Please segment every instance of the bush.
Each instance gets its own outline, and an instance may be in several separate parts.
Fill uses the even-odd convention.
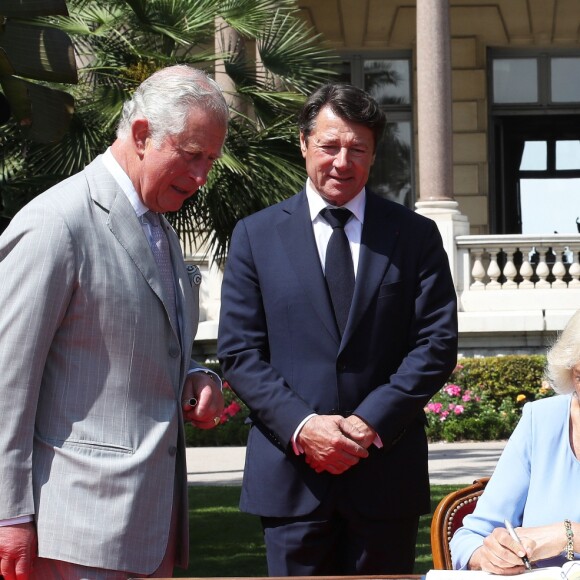
[[[553,391],[543,382],[545,356],[533,356],[515,356],[462,359],[451,376],[450,380],[431,400],[425,408],[428,423],[427,434],[430,441],[448,441],[471,440],[482,441],[508,438],[520,419],[522,407],[526,402],[553,395]]]

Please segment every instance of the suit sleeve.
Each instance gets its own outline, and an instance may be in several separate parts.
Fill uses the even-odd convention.
[[[448,261],[437,226],[432,220],[428,220],[423,236],[418,228],[412,233],[413,239],[400,240],[405,249],[400,263],[411,270],[404,278],[414,280],[404,291],[412,290],[413,296],[393,296],[394,306],[400,304],[401,309],[411,300],[410,316],[396,337],[390,337],[391,341],[399,342],[401,346],[400,362],[386,382],[375,386],[353,412],[373,426],[385,444],[389,445],[397,440],[411,422],[415,421],[428,401],[444,384],[457,362],[457,343],[458,337],[456,296]],[[382,356],[396,358],[391,349]],[[388,321],[384,321],[385,332],[389,332]]]
[[[270,363],[267,323],[258,274],[253,259],[251,246],[244,221],[240,221],[234,230],[223,281],[218,339],[218,354],[226,380],[234,376],[235,390],[253,412],[253,417],[270,430],[268,434],[282,449],[287,447],[298,424],[308,415],[315,411],[290,388],[282,376]]]
[[[63,220],[49,208],[34,202],[14,218],[0,239],[0,343],[0,398],[4,403],[0,408],[0,520],[34,513],[32,490],[32,454],[35,418],[46,358],[54,335],[63,319],[72,290],[74,258],[69,232]]]

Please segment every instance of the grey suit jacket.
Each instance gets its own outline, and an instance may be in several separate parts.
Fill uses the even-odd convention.
[[[198,291],[189,282],[178,239],[165,220],[176,276],[179,307],[182,314],[181,337],[171,326],[154,258],[134,209],[98,157],[84,170],[34,199],[13,219],[0,241],[0,520],[34,513],[38,532],[40,556],[92,566],[150,574],[158,567],[166,549],[175,484],[182,495],[180,564],[186,564],[188,548],[185,452],[180,396],[188,368],[198,317]]]

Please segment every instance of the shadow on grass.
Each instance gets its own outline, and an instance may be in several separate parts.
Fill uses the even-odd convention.
[[[237,486],[197,486],[189,488],[190,508],[190,564],[187,570],[176,569],[175,577],[254,577],[267,576],[265,552],[261,527],[258,517],[239,512],[238,505],[241,487]],[[420,521],[414,573],[423,574],[432,568],[432,562],[430,544],[430,527],[433,511],[443,496],[461,487],[461,485],[433,485],[431,491],[431,514],[423,516]]]

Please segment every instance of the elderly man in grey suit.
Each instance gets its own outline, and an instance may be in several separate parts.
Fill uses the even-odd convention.
[[[0,572],[6,579],[122,580],[133,576],[172,577],[174,565],[187,566],[188,546],[184,419],[203,429],[216,426],[224,405],[219,378],[190,359],[198,318],[198,276],[188,276],[177,236],[161,213],[176,210],[205,183],[213,162],[220,156],[227,129],[228,109],[219,87],[202,72],[182,65],[162,69],[143,82],[125,107],[114,144],[81,172],[35,198],[13,220],[0,238],[0,471]]]

